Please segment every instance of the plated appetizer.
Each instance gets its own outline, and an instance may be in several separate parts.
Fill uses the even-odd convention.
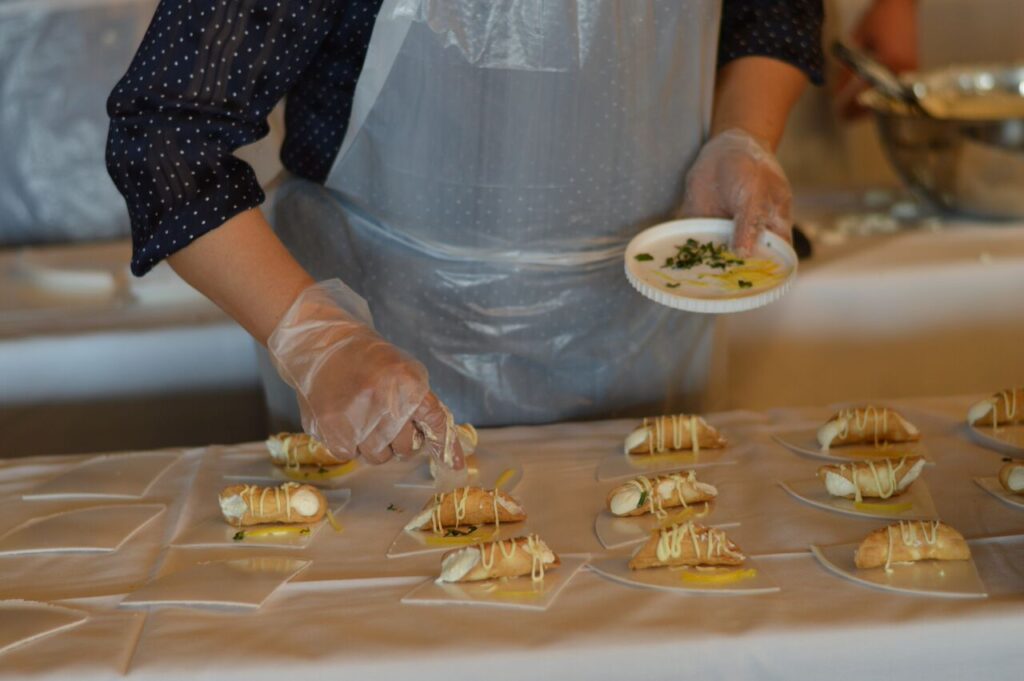
[[[722,530],[708,527],[692,522],[686,522],[654,530],[646,543],[640,547],[629,562],[629,569],[636,570],[660,567],[689,566],[740,566],[747,559],[738,546],[731,542]]]
[[[870,533],[860,544],[854,554],[855,567],[863,569],[882,567],[888,572],[893,564],[911,563],[926,560],[955,561],[970,559],[970,550],[963,536],[956,530],[940,521],[901,521]]]
[[[625,441],[624,450],[627,455],[650,455],[675,452],[698,452],[702,449],[717,449],[725,447],[727,442],[717,429],[707,423],[702,417],[696,415],[676,414],[643,419],[642,424],[628,435]]]
[[[219,503],[223,517],[230,524],[238,528],[272,524],[298,523],[311,524],[320,521],[328,511],[327,501],[322,493],[314,486],[288,482],[276,487],[267,487],[255,485],[232,485],[222,490],[219,495]]]
[[[1000,469],[998,478],[1000,483],[1004,489],[1011,493],[1015,494],[1024,495],[1024,462],[1018,461],[1007,463]]]
[[[690,471],[650,476],[639,476],[616,487],[609,492],[607,499],[608,510],[615,516],[638,516],[648,514],[653,514],[660,518],[667,516],[666,508],[686,507],[698,503],[712,501],[717,495],[717,489],[712,485],[698,481],[694,471]]]
[[[826,465],[819,467],[817,474],[823,481],[828,492],[832,496],[845,498],[860,502],[865,498],[887,499],[902,493],[918,478],[926,462],[924,458],[919,456],[907,456],[899,458],[887,458],[876,461],[865,461],[846,464]]]
[[[971,406],[968,412],[967,421],[969,425],[990,425],[995,428],[1001,425],[1024,423],[1024,388],[1011,388],[999,392]]]
[[[340,460],[319,441],[306,433],[290,433],[282,432],[267,439],[266,446],[272,461],[287,478],[302,482],[325,481],[343,476],[356,469],[357,464],[356,460]]]
[[[896,411],[885,407],[866,406],[841,410],[826,422],[817,432],[817,439],[822,451],[828,451],[831,447],[854,444],[871,444],[876,447],[882,444],[912,442],[920,440],[920,432],[916,427]]]
[[[469,582],[518,577],[529,575],[534,582],[543,580],[546,570],[556,567],[560,564],[558,556],[536,535],[532,535],[483,543],[450,551],[442,555],[441,572],[437,582]]]
[[[446,530],[481,526],[524,521],[528,515],[517,500],[500,490],[488,490],[477,487],[462,487],[449,492],[434,495],[423,508],[405,527],[405,531],[431,531],[436,534],[443,534]]]

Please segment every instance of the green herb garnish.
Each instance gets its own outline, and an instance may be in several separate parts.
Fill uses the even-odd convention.
[[[645,253],[640,253],[635,256],[635,260],[643,262],[646,261],[651,261],[654,259],[652,255]]]
[[[750,288],[753,286],[752,282],[744,280],[737,280],[737,285],[738,283],[739,288],[744,289]]]
[[[397,506],[393,503],[389,503],[387,510],[397,512],[401,512],[402,510],[401,508]]]
[[[311,530],[309,527],[308,527],[301,529],[299,532],[300,535],[306,535],[310,534]]]
[[[641,494],[640,498],[637,504],[636,508],[641,508],[645,503],[647,499],[647,493],[645,489]]]
[[[320,474],[328,473],[328,469],[321,465],[319,467],[317,472]]]
[[[680,286],[680,283],[676,282],[678,283],[670,283],[666,284],[667,289],[668,288],[676,288]]]
[[[243,531],[239,531],[234,534],[232,539],[235,541],[240,541],[244,540],[245,536],[245,532]]]
[[[710,242],[702,243],[690,238],[682,246],[676,245],[677,253],[673,256],[666,258],[664,267],[675,269],[690,269],[699,265],[704,265],[714,269],[724,270],[728,267],[734,265],[744,265],[744,260],[738,258],[730,252],[725,244],[717,244]]]
[[[469,535],[476,531],[479,528],[476,526],[468,526],[461,528],[451,528],[447,529],[444,535],[446,537],[460,537]]]

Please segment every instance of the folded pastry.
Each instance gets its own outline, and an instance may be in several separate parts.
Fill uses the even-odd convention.
[[[1012,493],[1019,494],[1024,494],[1024,462],[1019,461],[1007,463],[1001,468],[999,474],[999,480],[1004,489]]]
[[[686,522],[654,530],[646,543],[640,547],[629,562],[629,567],[634,570],[667,566],[737,566],[743,564],[746,558],[737,545],[731,542],[722,530],[708,527],[691,522]]]
[[[535,534],[523,537],[487,542],[450,551],[442,555],[441,574],[437,582],[468,582],[530,575],[534,582],[544,579],[545,571],[560,564],[558,556]]]
[[[266,487],[254,485],[231,485],[220,492],[219,501],[222,513],[226,521],[237,527],[276,523],[315,523],[322,519],[327,511],[327,501],[321,492],[313,486],[289,482],[276,487]]]
[[[694,471],[651,476],[639,476],[611,490],[607,498],[607,505],[612,514],[618,516],[637,516],[650,513],[662,517],[667,516],[665,508],[686,507],[692,504],[709,501],[717,497],[717,489],[712,485],[698,481]]]
[[[1024,388],[1013,388],[1001,391],[975,404],[969,409],[967,417],[968,424],[972,425],[976,423],[995,426],[1019,423],[1024,423]]]
[[[864,497],[886,499],[903,492],[918,478],[926,462],[924,458],[919,456],[907,456],[900,458],[887,458],[876,461],[865,461],[834,465],[826,465],[818,468],[818,476],[823,480],[829,495],[861,501]]]
[[[527,516],[519,502],[509,495],[499,490],[487,490],[477,487],[465,487],[441,494],[436,494],[414,518],[405,526],[405,530],[431,530],[437,534],[446,528],[456,528],[463,526],[490,524],[500,525],[501,522],[517,522],[525,520]]]
[[[628,435],[625,441],[624,449],[626,454],[645,455],[679,451],[688,451],[699,452],[701,448],[714,449],[725,447],[727,443],[724,437],[701,417],[696,415],[676,414],[643,419],[642,424]]]
[[[855,563],[858,568],[872,568],[884,566],[887,571],[893,563],[906,563],[924,560],[969,560],[970,550],[963,536],[953,528],[939,521],[901,521],[887,527],[876,530],[868,535],[855,551]]]
[[[310,435],[303,433],[288,433],[282,432],[267,439],[266,446],[272,460],[276,465],[294,468],[305,465],[322,466],[335,466],[346,462],[337,458],[321,443]]]
[[[817,439],[823,452],[833,446],[868,443],[877,446],[883,443],[895,443],[916,441],[920,439],[920,431],[896,411],[883,407],[868,406],[841,410],[820,428],[817,433]]]

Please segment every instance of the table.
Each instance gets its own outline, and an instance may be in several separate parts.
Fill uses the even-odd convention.
[[[144,500],[169,504],[157,527],[133,539],[113,557],[0,558],[0,596],[62,601],[94,614],[86,624],[0,655],[0,675],[87,679],[127,674],[132,678],[304,679],[323,678],[477,678],[785,678],[1009,678],[1019,667],[1024,617],[1024,514],[985,494],[970,478],[995,474],[1002,457],[966,440],[960,420],[975,396],[897,401],[893,404],[921,428],[935,464],[924,475],[942,518],[965,533],[990,596],[985,600],[960,601],[883,594],[831,576],[806,551],[807,544],[855,541],[882,522],[835,515],[793,501],[775,483],[813,473],[819,462],[798,457],[771,441],[772,432],[817,424],[831,413],[826,407],[717,414],[733,442],[752,444],[736,455],[737,463],[704,469],[700,476],[720,486],[721,500],[743,523],[728,534],[783,587],[780,593],[750,597],[691,597],[623,587],[584,570],[547,612],[403,606],[398,599],[437,569],[437,555],[387,560],[383,555],[405,518],[386,509],[393,503],[410,510],[424,503],[424,492],[392,487],[413,463],[389,464],[351,476],[352,502],[342,514],[343,534],[321,533],[301,555],[314,563],[255,612],[169,608],[138,612],[116,609],[122,594],[153,576],[248,549],[200,550],[163,548],[217,492],[223,471],[261,456],[261,444],[177,450],[182,455]],[[601,552],[592,524],[611,483],[595,480],[599,457],[618,451],[628,420],[483,430],[480,448],[520,457],[525,477],[515,491],[548,543],[560,553]],[[28,513],[16,495],[82,459],[78,457],[39,457],[7,462],[0,470],[0,534]]]

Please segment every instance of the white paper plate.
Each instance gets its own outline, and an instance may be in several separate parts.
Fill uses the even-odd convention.
[[[312,485],[324,489],[336,489],[345,484],[350,477],[367,467],[357,460],[344,465],[351,465],[351,469],[335,477],[324,479],[318,479],[315,475],[305,476],[305,470],[316,471],[318,467],[302,467],[292,476],[286,475],[284,470],[267,459],[252,460],[248,456],[244,462],[230,468],[223,476],[224,480],[251,482],[268,482],[278,484],[291,481]]]
[[[1015,458],[1024,458],[1024,424],[1012,424],[1014,425],[999,426],[997,430],[990,426],[978,425],[967,426],[972,439],[985,447],[990,448]]]
[[[588,557],[561,555],[561,566],[546,571],[543,582],[533,583],[530,577],[469,583],[438,583],[433,579],[421,583],[401,599],[401,603],[419,605],[479,606],[543,611],[550,607],[564,588],[588,561]]]
[[[833,447],[826,451],[822,451],[817,441],[817,429],[802,429],[771,434],[774,440],[788,449],[800,455],[824,461],[846,463],[853,461],[867,460],[883,458],[898,458],[904,456],[921,456],[927,458],[927,449],[922,441],[886,444],[878,447],[871,445],[848,445]]]
[[[89,618],[86,614],[78,610],[37,602],[17,600],[0,602],[0,655],[12,649],[77,626],[85,622]]]
[[[1024,511],[1024,495],[1011,493],[1002,486],[998,478],[994,477],[974,478],[975,483],[987,492],[998,499],[1011,506],[1020,510]]]
[[[909,488],[902,493],[887,500],[865,498],[866,505],[858,506],[853,500],[833,496],[828,493],[822,480],[815,478],[779,482],[782,488],[793,497],[808,504],[825,510],[853,516],[898,520],[937,520],[938,516],[931,495],[925,482],[919,479],[912,483]],[[902,511],[892,511],[876,508],[870,508],[870,504],[888,505],[910,503],[912,508]]]
[[[784,275],[769,285],[737,290],[725,290],[689,282],[705,267],[686,272],[661,269],[666,257],[677,254],[676,247],[691,237],[703,242],[728,243],[733,236],[734,224],[731,220],[698,218],[672,221],[656,225],[643,231],[632,239],[625,252],[625,274],[632,286],[644,296],[663,305],[686,311],[705,313],[730,313],[751,310],[768,304],[782,297],[795,281],[798,263],[797,255],[790,245],[773,233],[764,232],[758,240],[752,257],[771,260],[781,266]],[[650,254],[654,260],[640,262],[635,258],[640,254]],[[670,287],[674,283],[679,283],[678,287]]]
[[[605,508],[595,518],[595,532],[602,545],[609,550],[645,541],[655,529],[663,525],[684,522],[688,520],[698,520],[705,525],[722,529],[739,526],[739,522],[727,520],[728,512],[719,505],[702,503],[693,505],[688,508],[665,509],[670,514],[662,521],[652,514],[639,516],[623,517],[615,516]]]
[[[470,474],[466,481],[461,482],[459,486],[471,485],[489,489],[493,489],[496,482],[509,470],[514,471],[501,487],[505,491],[512,491],[522,478],[522,467],[518,461],[506,455],[493,453],[478,449],[475,454],[478,470],[476,475]],[[401,478],[395,483],[395,487],[434,490],[440,491],[442,487],[431,477],[428,462],[423,462]]]
[[[387,552],[387,558],[396,558],[411,555],[449,551],[463,546],[501,539],[508,539],[535,533],[528,521],[502,524],[495,530],[495,525],[482,525],[470,534],[458,537],[439,537],[432,532],[415,530],[411,531],[400,530]],[[420,510],[405,517],[402,524],[403,528]]]
[[[91,458],[54,478],[42,483],[23,496],[25,500],[56,498],[139,498],[145,495],[156,480],[181,456],[177,452],[151,452],[145,453],[103,455]]]
[[[219,606],[249,608],[257,608],[277,589],[309,565],[310,561],[279,557],[255,557],[244,559],[198,563],[156,579],[130,594],[122,600],[120,607],[136,607],[156,605],[191,606]]]
[[[973,559],[965,561],[922,561],[917,563],[892,565],[889,573],[884,568],[858,569],[854,562],[854,554],[860,543],[853,543],[820,547],[815,545],[810,546],[811,552],[827,570],[848,580],[881,590],[946,598],[983,598],[987,596],[986,589],[979,576]]]
[[[226,523],[220,511],[215,499],[211,501],[211,510],[181,532],[172,543],[173,546],[204,547],[232,547],[279,548],[304,548],[310,544],[329,522],[326,518],[311,526],[309,534],[287,534],[248,538],[238,542],[232,538],[241,529]],[[340,514],[351,498],[351,491],[347,489],[323,491],[325,496],[336,519],[341,520]]]
[[[0,555],[12,555],[51,552],[114,552],[165,509],[165,505],[107,505],[66,511],[27,520],[0,537]]]
[[[757,568],[756,562],[748,558],[740,570],[752,569],[756,571],[755,575],[736,582],[717,583],[686,580],[685,574],[702,574],[689,568],[653,568],[641,570],[631,570],[628,565],[631,555],[611,557],[593,561],[588,565],[589,569],[611,580],[632,586],[679,593],[721,595],[752,595],[777,592],[781,589],[774,581]]]
[[[701,449],[699,453],[685,452],[648,455],[627,455],[621,452],[607,456],[601,460],[597,470],[597,479],[602,482],[634,477],[638,475],[649,475],[681,470],[698,469],[716,465],[732,465],[736,463],[735,457],[749,447],[749,445],[730,445],[720,449]]]

